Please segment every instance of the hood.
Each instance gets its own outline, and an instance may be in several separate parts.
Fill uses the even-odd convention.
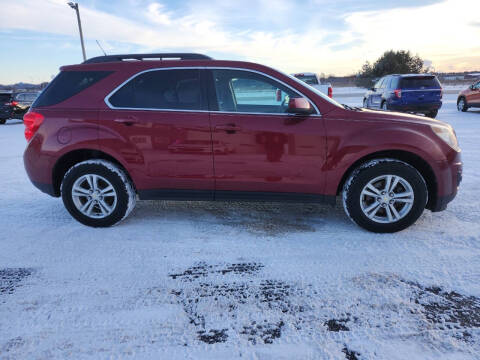
[[[447,124],[439,120],[427,117],[405,113],[387,111],[366,109],[362,108],[358,110],[352,110],[337,108],[325,115],[329,117],[347,118],[359,121],[363,120],[368,121],[392,121],[425,125],[447,125]]]

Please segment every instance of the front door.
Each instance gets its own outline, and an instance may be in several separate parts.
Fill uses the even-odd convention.
[[[323,121],[320,114],[308,115],[292,115],[287,113],[288,100],[293,97],[302,97],[298,92],[264,75],[246,70],[214,69],[209,71],[210,88],[209,97],[214,111],[210,112],[214,158],[216,199],[254,195],[258,197],[280,196],[287,199],[289,193],[294,196],[298,194],[308,194],[319,195],[323,193],[325,174],[321,171],[325,161],[325,134]]]

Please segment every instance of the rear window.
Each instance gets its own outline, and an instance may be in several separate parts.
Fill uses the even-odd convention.
[[[55,78],[42,92],[33,105],[33,107],[41,107],[54,105],[64,101],[86,89],[107,76],[113,72],[109,71],[61,71]]]
[[[439,88],[441,87],[439,82],[437,78],[433,76],[419,76],[417,77],[405,77],[401,78],[400,83],[402,89],[425,88]]]
[[[206,108],[202,93],[199,69],[179,70],[163,70],[149,71],[136,76],[107,99],[113,107],[120,108],[153,109],[176,110],[202,110]]]
[[[10,102],[11,98],[11,94],[0,94],[0,105],[3,105],[3,103],[8,102]]]
[[[295,77],[301,80],[310,85],[319,85],[318,80],[315,75],[296,74]]]

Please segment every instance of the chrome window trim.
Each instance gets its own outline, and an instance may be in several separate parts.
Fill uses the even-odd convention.
[[[222,70],[236,70],[256,73],[267,77],[279,83],[305,98],[309,100],[316,112],[316,114],[311,114],[308,116],[322,116],[317,106],[310,98],[291,86],[278,79],[259,71],[243,68],[215,66],[194,66],[192,67],[175,67],[155,68],[144,70],[134,74],[115,88],[109,93],[108,93],[104,99],[105,104],[112,110],[125,110],[148,111],[182,112],[198,112],[215,113],[234,114],[257,115],[273,115],[298,116],[298,115],[286,113],[261,113],[239,112],[214,111],[206,110],[167,109],[161,108],[141,108],[117,107],[112,105],[109,100],[112,95],[130,81],[144,73],[162,70],[180,70],[184,69],[213,70],[217,69]]]

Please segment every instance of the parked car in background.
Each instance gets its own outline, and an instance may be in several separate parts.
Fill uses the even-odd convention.
[[[388,110],[403,112],[416,113],[424,114],[428,117],[435,118],[442,105],[442,99],[443,91],[440,83],[435,75],[425,74],[395,74],[381,77],[372,88],[368,90],[364,96],[363,103],[364,108]]]
[[[97,57],[76,65],[63,66],[59,74],[40,95],[24,118],[25,134],[28,144],[24,154],[25,169],[33,184],[42,191],[56,197],[62,197],[65,207],[75,219],[88,226],[101,227],[113,225],[126,217],[134,207],[137,196],[142,200],[168,199],[173,200],[238,200],[336,203],[336,197],[341,196],[346,214],[358,225],[375,232],[396,232],[413,224],[426,208],[435,211],[442,211],[456,195],[462,174],[461,152],[453,128],[448,124],[423,117],[343,106],[316,89],[293,77],[263,65],[248,62],[215,60],[201,54],[129,54]]]
[[[24,114],[28,111],[30,107],[39,95],[39,92],[19,92],[13,94],[13,101],[14,105],[13,112],[13,118],[23,119]]]
[[[306,72],[304,73],[299,73],[291,74],[295,77],[300,80],[317,89],[331,98],[333,97],[333,88],[331,84],[329,83],[322,83],[320,78],[316,73]]]
[[[5,124],[8,119],[23,119],[24,114],[27,112],[32,104],[38,96],[39,92],[16,92],[9,91],[0,93],[0,124]]]
[[[457,99],[457,110],[464,112],[471,108],[480,108],[480,80],[470,86],[466,89],[461,92],[460,93]]]

